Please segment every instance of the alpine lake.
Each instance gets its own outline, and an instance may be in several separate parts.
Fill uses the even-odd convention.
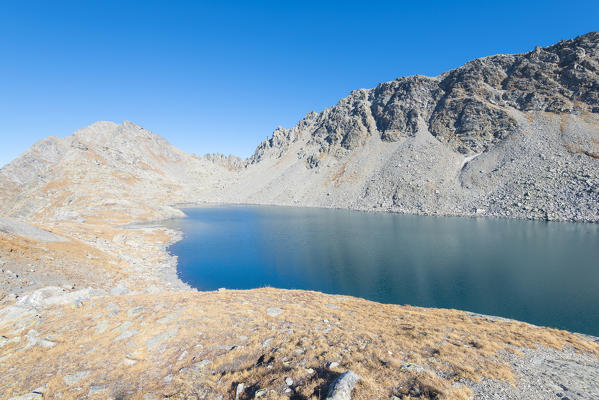
[[[311,290],[360,297],[379,302],[429,307],[450,308],[515,319],[535,324],[599,336],[599,225],[595,224],[452,217],[434,217],[328,209],[261,206],[215,206],[183,210],[188,217],[165,221],[163,225],[183,232],[184,238],[170,247],[169,251],[178,257],[178,274],[180,279],[199,290],[248,289],[269,286],[279,288]]]

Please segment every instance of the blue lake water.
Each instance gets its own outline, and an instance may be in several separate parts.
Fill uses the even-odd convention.
[[[187,218],[167,221],[168,226],[184,232],[184,239],[171,247],[170,251],[179,257],[178,275],[181,279],[199,290],[214,290],[219,288],[244,289],[268,286],[283,288],[305,289],[356,296],[381,302],[432,307],[453,308],[512,318],[538,324],[599,336],[599,225],[509,220],[417,216],[337,210],[255,206],[223,206],[219,207],[186,209]]]

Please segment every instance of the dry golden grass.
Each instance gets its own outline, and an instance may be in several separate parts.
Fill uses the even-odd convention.
[[[247,291],[161,293],[154,295],[130,295],[93,300],[79,308],[65,307],[49,310],[40,317],[21,322],[21,326],[0,326],[0,334],[10,339],[21,337],[20,342],[11,342],[0,349],[0,376],[4,377],[4,386],[0,388],[8,397],[25,393],[45,384],[48,399],[61,393],[62,398],[78,398],[88,395],[91,386],[106,386],[105,390],[97,393],[92,398],[120,397],[141,398],[148,393],[182,399],[200,396],[233,398],[237,383],[244,382],[247,389],[242,398],[251,398],[256,389],[267,389],[264,399],[286,398],[284,378],[294,379],[292,399],[323,399],[331,382],[343,371],[352,369],[364,378],[354,392],[354,399],[390,398],[391,394],[409,398],[411,388],[419,387],[421,398],[466,399],[472,395],[467,388],[455,383],[462,378],[478,380],[484,377],[509,381],[514,379],[510,366],[501,360],[499,352],[542,346],[559,349],[569,347],[599,355],[599,346],[575,334],[553,329],[540,328],[524,323],[469,316],[461,311],[378,304],[364,300],[304,291],[286,291],[267,288]],[[27,347],[25,334],[32,328],[40,332],[38,336],[58,343],[53,348]],[[72,386],[66,385],[63,377],[79,371],[89,371],[88,375]],[[265,310],[270,307],[280,307],[284,312],[276,317],[268,317]],[[162,334],[167,335],[152,347],[147,346],[148,340]],[[423,373],[406,367],[409,362],[425,368]],[[339,367],[330,369],[325,365],[338,361]],[[198,363],[203,360],[212,362],[203,368]],[[133,332],[132,336],[118,339],[125,332]],[[126,357],[135,361],[135,365],[126,365]]]

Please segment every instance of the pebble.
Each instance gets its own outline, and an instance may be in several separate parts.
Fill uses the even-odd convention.
[[[294,382],[292,378],[288,377],[286,377],[285,380],[286,385],[289,386],[293,385]]]

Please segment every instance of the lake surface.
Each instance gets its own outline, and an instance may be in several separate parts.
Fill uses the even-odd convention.
[[[214,290],[219,288],[244,289],[268,286],[280,288],[310,289],[335,294],[347,294],[381,302],[432,307],[453,308],[512,318],[529,322],[599,336],[599,224],[587,224],[417,216],[321,209],[255,206],[224,206],[184,210],[189,218],[167,221],[168,226],[184,232],[184,239],[171,247],[170,251],[179,257],[178,275],[181,279],[199,290]]]

